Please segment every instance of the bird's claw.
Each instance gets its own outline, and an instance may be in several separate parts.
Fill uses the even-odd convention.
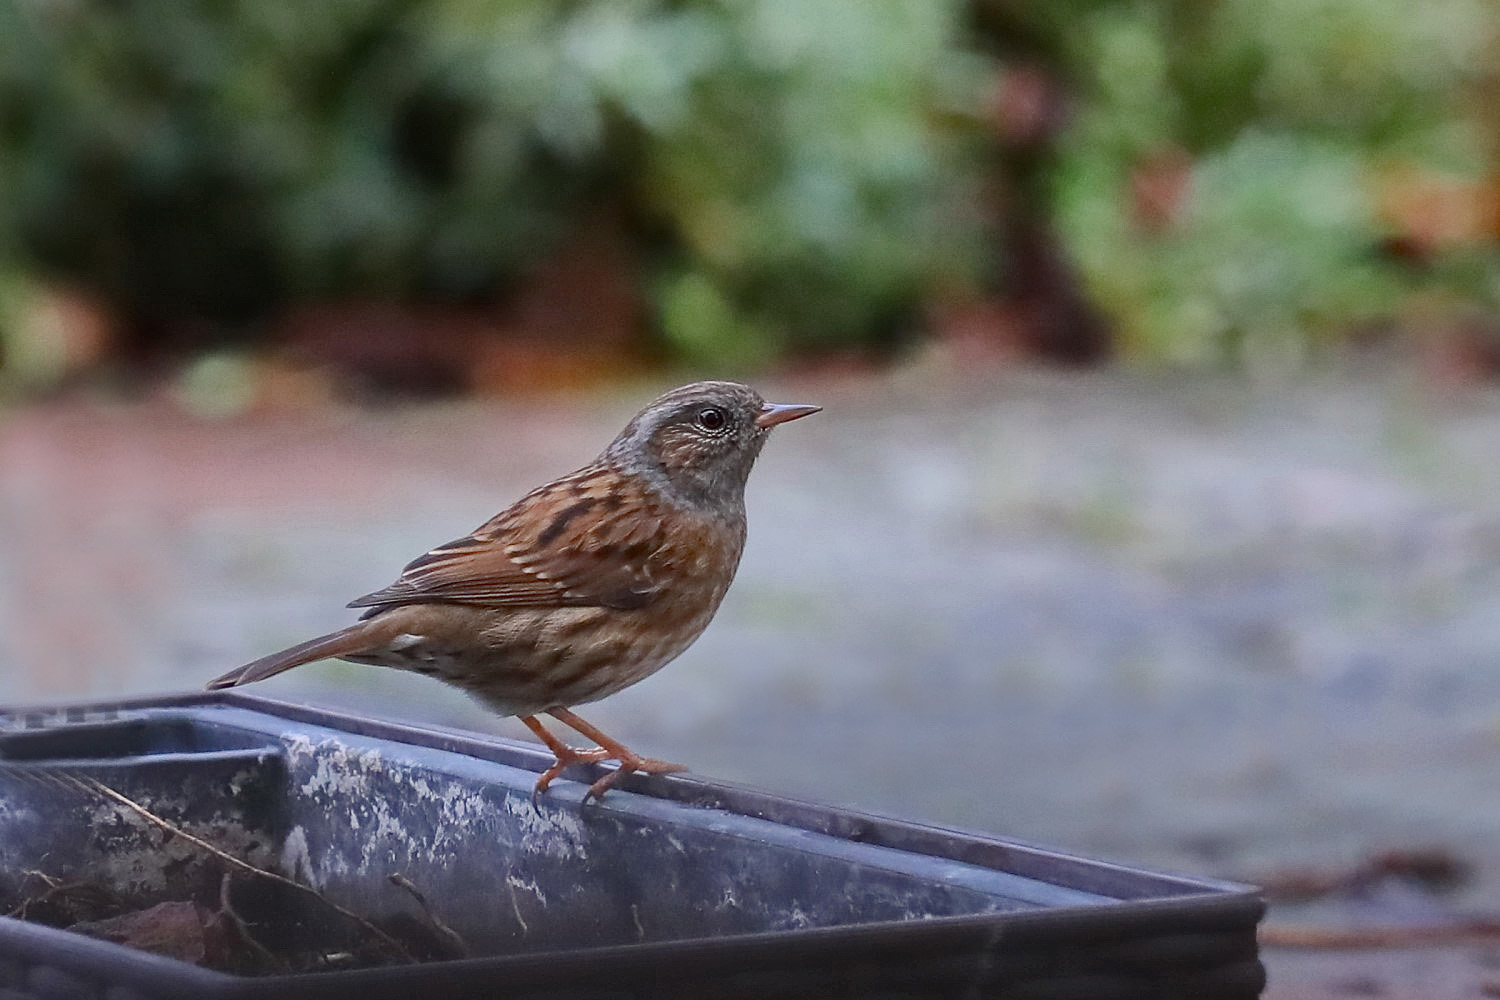
[[[584,796],[584,803],[602,798],[603,794],[625,776],[631,773],[662,774],[679,772],[687,770],[685,765],[649,758],[631,758],[621,760],[618,768],[602,776],[591,785]]]
[[[532,807],[538,807],[540,795],[545,792],[552,782],[568,768],[576,764],[587,763],[595,763],[603,760],[614,759],[608,750],[599,747],[586,750],[579,750],[565,747],[565,752],[557,752],[555,762],[542,773],[535,783],[531,797]]]

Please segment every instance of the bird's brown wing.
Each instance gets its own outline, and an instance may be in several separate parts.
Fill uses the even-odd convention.
[[[653,601],[662,583],[652,574],[659,556],[670,544],[662,502],[644,485],[600,467],[591,467],[535,490],[466,537],[435,548],[408,564],[394,584],[351,602],[349,607],[385,608],[412,603],[447,602],[499,607],[595,606],[627,609],[643,607]]]

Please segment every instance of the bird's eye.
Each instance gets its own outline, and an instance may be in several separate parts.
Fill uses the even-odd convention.
[[[709,406],[702,409],[696,414],[696,421],[699,426],[711,432],[716,432],[722,430],[728,422],[725,412],[721,408]]]

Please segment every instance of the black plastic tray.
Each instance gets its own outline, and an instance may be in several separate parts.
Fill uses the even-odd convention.
[[[583,783],[560,780],[534,807],[530,787],[551,756],[533,744],[355,717],[226,691],[128,703],[0,713],[0,898],[12,898],[25,872],[43,869],[56,879],[99,873],[147,899],[210,898],[225,863],[99,799],[68,790],[81,779],[106,785],[233,855],[315,886],[325,898],[382,924],[421,916],[413,899],[387,879],[398,872],[424,892],[442,921],[467,943],[469,958],[337,971],[249,977],[218,972],[35,923],[0,917],[0,1000],[21,997],[383,998],[480,996],[539,997],[983,996],[1069,998],[1257,997],[1265,981],[1254,938],[1263,903],[1249,887],[1127,868],[981,835],[849,812],[686,776],[629,777],[601,801],[583,804]],[[336,951],[340,929],[318,899],[282,895],[274,901],[279,930]]]

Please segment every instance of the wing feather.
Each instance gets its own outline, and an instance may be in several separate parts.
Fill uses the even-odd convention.
[[[596,606],[629,609],[647,606],[659,592],[660,559],[670,546],[664,502],[646,484],[622,478],[606,467],[592,466],[532,492],[469,535],[430,550],[407,565],[395,583],[351,602],[350,607],[372,608],[371,614],[402,604],[447,602],[499,607]]]

